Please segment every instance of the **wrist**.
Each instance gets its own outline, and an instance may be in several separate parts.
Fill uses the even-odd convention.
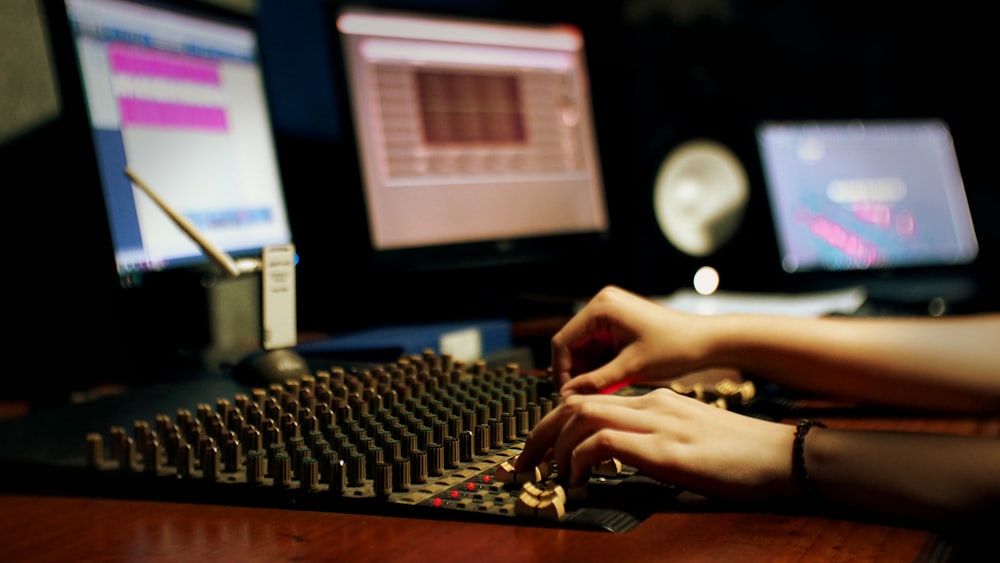
[[[691,361],[700,369],[707,367],[725,367],[742,368],[738,361],[740,352],[737,348],[738,343],[748,329],[745,325],[745,319],[737,315],[703,315],[688,324],[686,329],[690,335],[687,343]]]
[[[784,423],[759,420],[767,430],[753,448],[757,479],[752,485],[758,491],[757,498],[775,500],[795,498],[801,494],[794,476],[791,452],[794,440],[794,427]]]
[[[756,318],[748,315],[728,314],[729,315],[706,316],[698,335],[702,360],[708,363],[744,370],[753,362],[747,359],[755,358],[766,345],[769,332],[767,328],[758,326]]]

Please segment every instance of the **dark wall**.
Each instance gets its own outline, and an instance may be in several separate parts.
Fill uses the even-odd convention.
[[[761,249],[773,248],[773,238],[752,135],[754,124],[765,119],[824,119],[941,117],[952,127],[978,230],[984,262],[996,262],[1000,234],[992,218],[998,208],[996,180],[989,171],[992,131],[998,125],[994,103],[996,90],[982,64],[998,51],[990,43],[987,19],[980,9],[965,9],[961,3],[922,8],[898,3],[765,2],[732,2],[730,13],[681,21],[662,10],[626,22],[631,53],[624,58],[632,64],[631,88],[619,98],[606,97],[597,112],[615,113],[608,108],[629,106],[633,129],[625,133],[634,148],[633,155],[615,154],[622,175],[609,179],[610,190],[623,183],[631,190],[619,215],[637,220],[617,223],[631,230],[618,237],[633,253],[629,262],[635,266],[635,284],[644,291],[667,291],[689,277],[686,259],[667,248],[652,223],[648,205],[653,169],[669,148],[685,137],[704,135],[722,140],[740,155],[752,177],[751,209],[739,239],[722,251],[721,263],[743,275],[747,286],[772,287],[780,278],[776,254],[761,256]]]

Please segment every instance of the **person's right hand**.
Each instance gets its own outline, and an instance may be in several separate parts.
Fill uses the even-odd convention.
[[[709,340],[702,334],[705,317],[673,310],[615,286],[607,286],[594,296],[551,340],[553,379],[563,395],[595,393],[629,383],[657,386],[696,370],[711,366],[700,365],[707,355],[706,345]]]
[[[700,494],[741,499],[754,499],[788,497],[799,493],[792,476],[792,444],[795,433],[794,426],[754,418],[709,405],[666,389],[656,389],[644,395],[632,396],[578,394],[567,397],[531,430],[515,463],[516,472],[526,472],[546,460],[555,461],[557,474],[572,488],[586,484],[592,466],[612,457],[652,478]]]

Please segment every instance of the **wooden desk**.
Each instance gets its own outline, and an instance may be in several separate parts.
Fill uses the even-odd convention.
[[[7,494],[0,497],[0,561],[98,560],[103,561],[265,561],[288,560],[395,561],[496,561],[525,562],[584,561],[805,561],[898,562],[955,560],[952,546],[933,531],[889,523],[871,523],[824,516],[771,513],[707,505],[683,494],[676,512],[657,513],[627,533],[619,534],[515,525],[460,522],[225,506]],[[1000,419],[823,418],[831,427],[878,428],[1000,436]]]
[[[626,534],[366,516],[148,502],[9,496],[0,498],[0,561],[182,561],[248,561],[315,560],[423,562],[472,561],[631,561],[802,561],[807,560],[905,562],[933,559],[936,537],[930,532],[817,518],[738,514],[659,514]]]

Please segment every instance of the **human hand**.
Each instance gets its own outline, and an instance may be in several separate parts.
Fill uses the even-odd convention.
[[[707,322],[702,317],[669,309],[618,287],[607,286],[594,296],[551,340],[553,379],[564,396],[576,393],[593,393],[628,383],[639,383],[655,386],[703,367],[700,363],[706,356],[704,349],[706,341],[700,328]]]
[[[544,461],[554,460],[559,476],[570,487],[582,486],[588,478],[591,466],[613,457],[654,479],[700,494],[740,499],[770,498],[794,494],[796,490],[792,476],[791,453],[795,429],[787,425],[761,420],[709,405],[666,389],[657,389],[642,396],[592,395],[570,395],[532,429],[515,464],[516,471],[525,473]]]

